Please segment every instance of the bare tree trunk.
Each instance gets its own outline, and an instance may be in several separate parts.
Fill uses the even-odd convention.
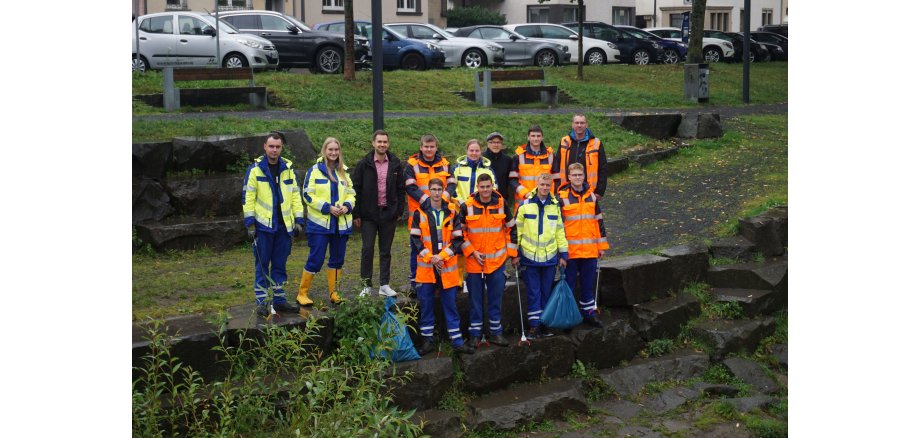
[[[584,80],[583,67],[583,28],[584,18],[582,13],[584,6],[584,0],[578,0],[578,6],[577,10],[578,20],[578,56],[577,79],[580,80]]]
[[[354,81],[355,77],[354,28],[353,0],[344,0],[345,24],[345,47],[343,71],[343,78],[347,81]]]
[[[702,43],[706,5],[706,0],[693,0],[690,21],[690,31],[689,46],[687,58],[687,63],[701,63],[705,61],[703,57],[702,48]]]

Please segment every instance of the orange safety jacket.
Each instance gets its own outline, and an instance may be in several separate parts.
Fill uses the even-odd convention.
[[[531,192],[537,186],[537,177],[543,173],[547,173],[552,174],[555,184],[559,177],[558,173],[553,175],[552,170],[554,158],[552,147],[548,147],[541,143],[539,152],[535,154],[531,151],[528,144],[519,145],[515,151],[516,157],[512,163],[512,167],[509,176],[509,183],[515,194],[516,205],[518,205],[526,199],[527,194]]]
[[[440,234],[438,234],[437,227],[434,222],[435,216],[431,211],[420,209],[413,213],[411,218],[410,235],[411,244],[418,250],[416,276],[414,280],[418,283],[438,283],[438,276],[443,290],[459,286],[461,282],[458,266],[458,258],[459,248],[463,241],[463,234],[461,230],[454,228],[456,210],[454,205],[442,197],[443,201],[441,212]],[[436,272],[437,268],[431,262],[431,258],[437,254],[444,262],[444,267]]]
[[[493,190],[490,202],[483,204],[478,191],[471,195],[462,203],[456,217],[455,229],[462,229],[464,240],[460,248],[465,256],[465,264],[466,272],[474,274],[484,273],[489,274],[501,268],[508,257],[518,257],[518,251],[516,229],[513,216],[508,212],[504,199],[498,192]],[[472,255],[474,251],[478,251],[484,256],[484,262],[481,266]]]
[[[586,176],[586,181],[592,189],[598,188],[599,169],[601,164],[599,152],[601,147],[601,143],[599,139],[595,137],[591,137],[588,141],[585,152]],[[569,156],[573,142],[577,147],[577,142],[574,142],[571,135],[567,135],[560,140],[559,181],[559,188],[563,184],[567,182],[567,166],[569,162]]]
[[[562,213],[566,237],[568,244],[569,258],[598,258],[599,251],[610,249],[606,237],[606,231],[603,222],[603,215],[598,203],[598,197],[590,186],[585,185],[582,192],[578,192],[567,183],[560,188],[558,196],[562,203]]]
[[[409,211],[410,227],[412,215],[430,196],[428,185],[431,179],[436,177],[441,179],[445,184],[445,192],[456,186],[456,181],[451,174],[449,161],[436,153],[433,163],[426,163],[421,157],[421,153],[416,153],[409,157],[407,161],[405,173],[405,186]]]

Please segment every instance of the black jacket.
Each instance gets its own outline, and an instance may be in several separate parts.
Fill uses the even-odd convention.
[[[374,161],[374,152],[372,151],[358,162],[353,171],[352,178],[356,193],[356,207],[352,213],[354,219],[363,219],[377,222],[399,219],[406,207],[405,181],[402,177],[403,164],[395,154],[387,152],[388,162],[386,190],[387,210],[380,210],[377,206],[377,173]]]
[[[513,194],[510,190],[508,177],[511,171],[513,158],[507,154],[504,149],[498,153],[494,153],[487,148],[481,155],[491,160],[491,167],[496,176],[497,181],[495,183],[499,192],[505,200],[514,199]]]

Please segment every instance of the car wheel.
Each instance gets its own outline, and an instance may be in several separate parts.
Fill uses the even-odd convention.
[[[762,60],[764,62],[770,62],[773,60],[772,55],[772,53],[768,51],[763,57]]]
[[[588,51],[585,58],[587,62],[587,64],[592,65],[601,65],[606,63],[606,56],[601,50],[593,49]]]
[[[721,58],[722,58],[722,54],[721,50],[715,47],[708,47],[704,49],[704,57],[707,62],[714,63],[720,62]]]
[[[425,70],[426,68],[424,60],[420,54],[415,52],[410,52],[403,56],[400,62],[400,68],[408,70]]]
[[[231,53],[224,58],[223,65],[224,68],[240,68],[247,67],[248,63],[245,57],[238,53]]]
[[[637,65],[648,65],[650,61],[650,56],[647,51],[643,49],[638,49],[633,54],[633,63]]]
[[[339,72],[343,65],[343,55],[341,50],[335,47],[326,46],[319,50],[316,56],[315,65],[318,72],[326,74],[331,74]]]
[[[552,50],[547,49],[543,49],[538,52],[535,57],[535,65],[542,67],[548,67],[555,66],[558,62],[557,58],[555,54]]]
[[[149,68],[147,61],[143,56],[137,57],[132,54],[132,71],[143,73]]]
[[[476,68],[486,66],[487,64],[485,53],[480,50],[476,49],[470,49],[463,53],[462,58],[462,65],[471,68]]]
[[[674,49],[665,49],[663,53],[663,63],[668,64],[677,64],[680,60],[679,53]]]

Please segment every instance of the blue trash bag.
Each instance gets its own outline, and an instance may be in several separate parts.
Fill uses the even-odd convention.
[[[407,327],[399,321],[391,310],[395,303],[395,298],[388,296],[385,300],[385,311],[381,319],[381,323],[378,329],[378,338],[383,345],[383,340],[392,337],[395,343],[394,349],[390,351],[386,351],[378,347],[377,357],[386,358],[396,362],[419,360],[420,358],[415,348],[409,335]],[[374,352],[371,352],[371,357],[375,356]]]
[[[581,323],[583,319],[579,310],[572,291],[565,280],[565,273],[562,272],[559,280],[554,287],[540,318],[543,325],[554,328],[567,329],[574,327]]]

